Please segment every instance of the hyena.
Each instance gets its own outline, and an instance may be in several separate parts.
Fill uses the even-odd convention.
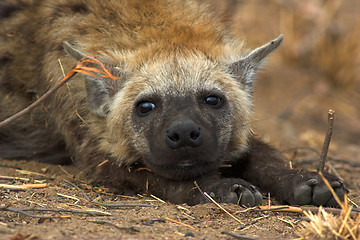
[[[95,75],[78,74],[54,94],[40,107],[29,114],[0,129],[0,157],[11,159],[31,159],[48,162],[75,162],[95,184],[102,184],[124,193],[150,193],[173,203],[199,204],[208,201],[195,186],[195,181],[202,190],[209,193],[217,202],[228,202],[251,206],[259,205],[262,201],[261,191],[270,193],[280,202],[290,204],[309,204],[331,206],[338,205],[316,172],[290,169],[286,161],[278,152],[255,136],[250,129],[252,106],[252,93],[255,74],[267,56],[278,47],[283,39],[282,35],[262,46],[250,51],[245,49],[242,42],[234,38],[226,25],[205,1],[159,0],[7,0],[0,3],[1,38],[0,47],[0,118],[4,119],[33,102],[62,78],[62,68],[69,71],[74,64],[90,52],[90,58],[97,58],[118,80]],[[329,174],[325,174],[339,196],[343,197],[346,189],[338,178]],[[101,66],[92,64],[96,69]]]

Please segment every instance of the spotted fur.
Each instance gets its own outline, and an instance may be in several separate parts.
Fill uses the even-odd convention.
[[[56,0],[7,0],[0,3],[0,94],[1,120],[33,102],[63,77],[62,68],[69,71],[76,62],[89,53],[104,64],[118,80],[79,74],[58,91],[43,105],[29,114],[0,130],[0,156],[8,158],[26,158],[49,162],[69,162],[70,158],[78,164],[89,177],[98,183],[107,185],[124,192],[150,192],[170,201],[193,204],[205,201],[200,193],[193,190],[193,181],[197,180],[206,190],[214,192],[220,202],[238,202],[238,197],[242,196],[241,204],[257,205],[261,203],[261,195],[257,188],[241,178],[251,181],[266,191],[271,191],[279,200],[295,203],[306,200],[292,200],[304,190],[297,184],[290,192],[281,179],[298,179],[298,173],[289,169],[283,158],[270,147],[255,138],[250,132],[252,101],[252,91],[255,73],[262,63],[264,58],[280,45],[282,36],[254,50],[245,50],[242,42],[233,38],[227,27],[204,1],[136,0]],[[177,143],[178,131],[189,131],[191,135],[182,146]],[[230,163],[234,167],[225,171],[218,169],[224,163]],[[100,67],[94,63],[91,67]]]

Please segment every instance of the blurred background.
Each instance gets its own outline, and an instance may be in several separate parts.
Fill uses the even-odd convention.
[[[310,168],[317,168],[317,159],[321,151],[327,126],[327,114],[329,109],[335,110],[335,117],[334,128],[328,156],[327,169],[336,174],[350,183],[350,187],[359,192],[360,186],[360,32],[360,0],[253,0],[249,1],[241,0],[233,0],[219,1],[213,0],[213,4],[224,13],[224,21],[232,23],[232,29],[238,38],[244,39],[248,48],[253,48],[263,44],[283,33],[285,37],[282,46],[268,58],[267,63],[258,75],[255,87],[253,128],[256,133],[268,142],[280,149],[294,166]]]

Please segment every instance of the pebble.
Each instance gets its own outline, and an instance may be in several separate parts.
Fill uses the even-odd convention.
[[[195,235],[191,232],[187,232],[186,234],[185,232],[185,237],[195,237]]]

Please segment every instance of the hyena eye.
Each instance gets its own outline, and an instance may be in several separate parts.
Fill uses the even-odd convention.
[[[143,101],[145,102],[140,102],[137,107],[137,110],[140,115],[144,116],[148,114],[149,112],[155,108],[155,104],[149,101]]]
[[[210,107],[219,108],[221,107],[223,102],[221,97],[217,96],[208,96],[204,99],[204,103],[207,103],[205,104],[212,106]]]

